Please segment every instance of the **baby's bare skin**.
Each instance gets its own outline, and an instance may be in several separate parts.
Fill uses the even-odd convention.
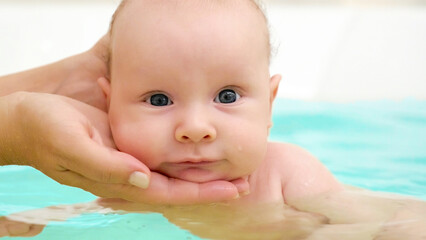
[[[299,199],[317,195],[323,193],[327,193],[338,192],[344,189],[342,185],[338,182],[328,169],[316,158],[303,149],[295,145],[286,143],[270,142],[268,145],[268,150],[265,158],[262,164],[249,178],[250,190],[251,194],[247,197],[240,199],[245,201],[274,202],[280,201],[292,206]]]

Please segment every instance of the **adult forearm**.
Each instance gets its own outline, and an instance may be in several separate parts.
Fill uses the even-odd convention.
[[[64,60],[55,63],[29,70],[0,77],[0,96],[4,96],[18,91],[43,92],[50,93],[54,93],[59,86],[62,79],[66,78],[69,73],[70,68],[66,66],[67,62],[68,61]]]
[[[14,115],[13,111],[15,107],[19,100],[21,94],[17,93],[19,94],[15,94],[3,97],[0,97],[0,165],[8,165],[15,164],[13,161],[14,150],[11,136],[14,136],[14,129],[12,125],[14,121]]]
[[[64,59],[54,63],[40,67],[25,71],[0,77],[0,97],[19,91],[46,93],[51,93],[61,95],[75,99],[103,110],[106,110],[106,102],[102,92],[97,83],[98,78],[108,78],[109,74],[108,68],[109,42],[108,35],[104,35],[93,47],[87,51]]]

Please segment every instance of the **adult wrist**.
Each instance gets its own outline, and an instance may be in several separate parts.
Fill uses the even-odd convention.
[[[15,142],[15,140],[19,139],[18,131],[17,126],[18,126],[16,116],[17,116],[16,111],[18,106],[24,99],[28,93],[24,92],[17,92],[1,97],[0,98],[0,116],[2,116],[0,119],[0,165],[19,165],[20,163],[18,153],[19,152],[17,148],[24,147]]]

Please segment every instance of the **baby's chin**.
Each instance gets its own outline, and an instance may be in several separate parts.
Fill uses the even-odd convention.
[[[191,182],[200,183],[204,183],[214,181],[236,179],[229,176],[226,176],[226,174],[206,169],[198,168],[187,168],[176,171],[171,172],[163,173],[169,177],[178,179]]]

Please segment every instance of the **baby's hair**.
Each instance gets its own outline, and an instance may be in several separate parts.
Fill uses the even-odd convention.
[[[267,42],[268,60],[270,60],[272,51],[271,47],[269,29],[268,22],[263,6],[260,1],[261,0],[246,0],[255,7],[255,9],[260,13],[262,17],[265,22],[265,29],[266,29],[265,33],[267,38]],[[108,32],[110,39],[112,39],[113,29],[116,18],[125,6],[130,0],[122,0],[121,2],[112,16],[109,28],[109,32]],[[110,70],[111,64],[111,56],[112,58],[111,49],[111,44],[110,44],[107,56],[107,63]],[[230,0],[203,0],[206,1],[220,1],[225,2]],[[241,0],[236,0],[239,1]]]

